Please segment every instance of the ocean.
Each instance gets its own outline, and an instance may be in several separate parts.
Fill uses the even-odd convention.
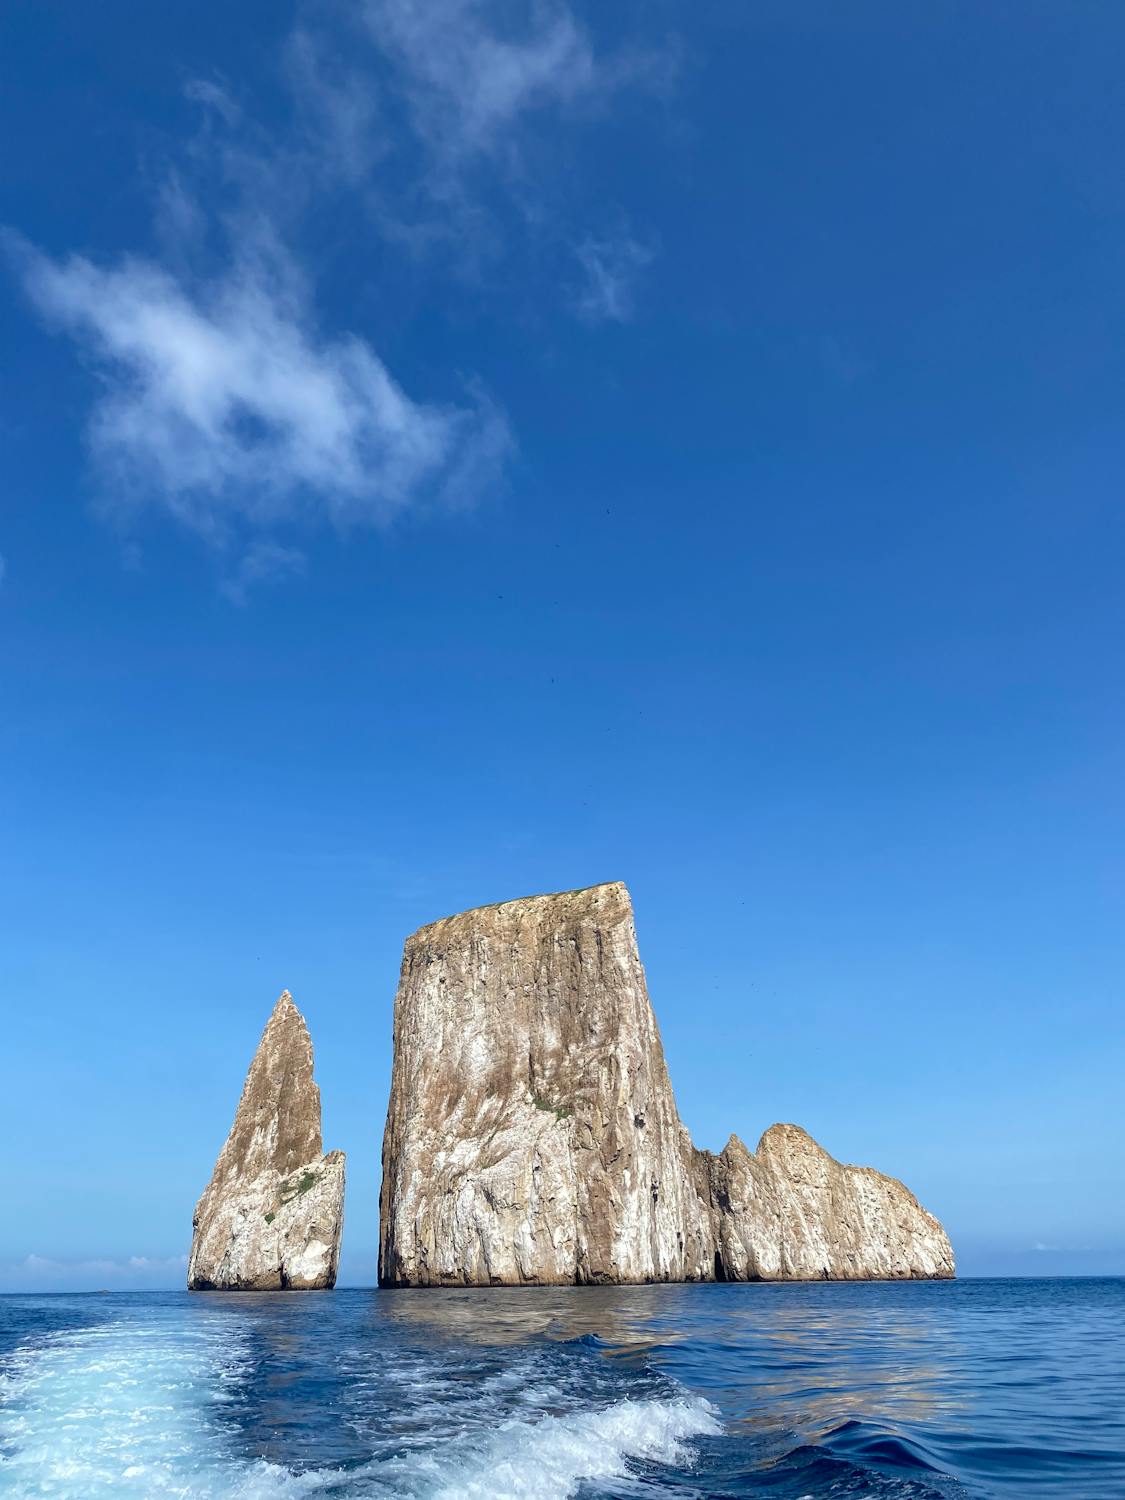
[[[206,1295],[137,1293],[0,1297],[0,1496],[84,1500],[113,1496],[150,1500],[285,1500],[289,1497],[558,1499],[606,1497],[870,1497],[1119,1500],[1125,1495],[1125,1279],[1019,1280],[894,1284],[785,1284]]]

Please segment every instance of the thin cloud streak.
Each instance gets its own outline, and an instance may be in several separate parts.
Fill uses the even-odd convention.
[[[407,100],[416,132],[446,163],[509,146],[511,129],[520,115],[551,105],[567,105],[590,93],[603,82],[589,39],[566,4],[541,0],[527,8],[526,24],[518,35],[500,35],[496,7],[483,0],[436,0],[421,6],[413,0],[367,0],[362,12],[373,41],[395,65],[397,81]]]
[[[180,1287],[185,1281],[188,1255],[157,1257],[134,1255],[124,1258],[96,1257],[79,1260],[63,1260],[32,1253],[17,1262],[0,1263],[0,1291],[32,1291],[47,1288],[54,1290],[89,1290],[104,1286],[121,1289]]]
[[[576,310],[589,322],[627,322],[634,316],[637,279],[653,259],[653,252],[627,234],[603,239],[588,237],[577,246],[575,253],[584,274],[584,281],[575,299]]]
[[[381,129],[379,92],[370,71],[331,45],[322,33],[300,26],[291,33],[284,47],[282,70],[293,99],[304,152],[317,163],[317,170],[342,181],[348,187],[358,187],[369,177],[390,149]]]
[[[299,549],[285,546],[269,538],[253,542],[240,559],[234,572],[221,583],[221,590],[234,604],[246,604],[250,590],[264,583],[276,583],[305,573],[306,559]]]
[[[598,117],[622,91],[638,88],[651,93],[665,91],[678,70],[678,53],[673,43],[630,45],[609,53],[597,50],[591,35],[567,0],[429,0],[362,0],[347,12],[356,17],[372,48],[371,87],[361,93],[369,102],[378,77],[386,119],[395,119],[398,150],[409,136],[420,160],[413,193],[398,201],[376,193],[376,216],[387,237],[425,251],[452,236],[463,254],[467,235],[476,253],[496,253],[504,243],[486,205],[499,188],[541,234],[557,219],[560,186],[549,169],[550,151],[564,122]],[[316,114],[316,81],[298,97],[308,118]],[[354,102],[345,112],[349,122],[356,115]]]

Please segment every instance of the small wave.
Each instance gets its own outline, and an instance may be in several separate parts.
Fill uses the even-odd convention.
[[[916,1439],[911,1439],[896,1431],[853,1419],[843,1424],[826,1435],[822,1442],[830,1450],[874,1467],[905,1472],[943,1473],[941,1463]]]
[[[858,1500],[969,1500],[960,1480],[942,1469],[931,1454],[892,1431],[852,1419],[827,1434],[819,1442],[798,1444],[757,1471],[754,1493],[799,1497],[803,1500],[830,1496]]]

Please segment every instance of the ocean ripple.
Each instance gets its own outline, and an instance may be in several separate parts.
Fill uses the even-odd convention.
[[[969,1500],[1118,1500],[1125,1491],[1125,1282],[890,1285],[886,1286],[729,1286],[201,1296],[185,1294],[0,1298],[0,1498],[55,1500],[292,1500],[305,1496],[385,1500],[593,1500],[597,1497],[773,1496],[777,1500]]]

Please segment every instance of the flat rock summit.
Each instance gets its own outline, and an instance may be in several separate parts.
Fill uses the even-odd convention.
[[[572,1284],[771,1279],[948,1278],[954,1274],[954,1256],[944,1230],[902,1183],[869,1168],[841,1165],[796,1125],[773,1125],[753,1153],[734,1135],[719,1155],[696,1149],[679,1118],[637,947],[631,900],[623,883],[614,883],[475,909],[425,926],[406,941],[395,1005],[392,1083],[383,1148],[379,1277],[384,1286]]]
[[[287,990],[280,997],[265,1028],[248,1072],[232,1128],[194,1213],[187,1286],[195,1290],[265,1290],[326,1288],[335,1284],[343,1213],[345,1165],[343,1152],[322,1153],[320,1093],[313,1076],[313,1052],[307,1024]]]

